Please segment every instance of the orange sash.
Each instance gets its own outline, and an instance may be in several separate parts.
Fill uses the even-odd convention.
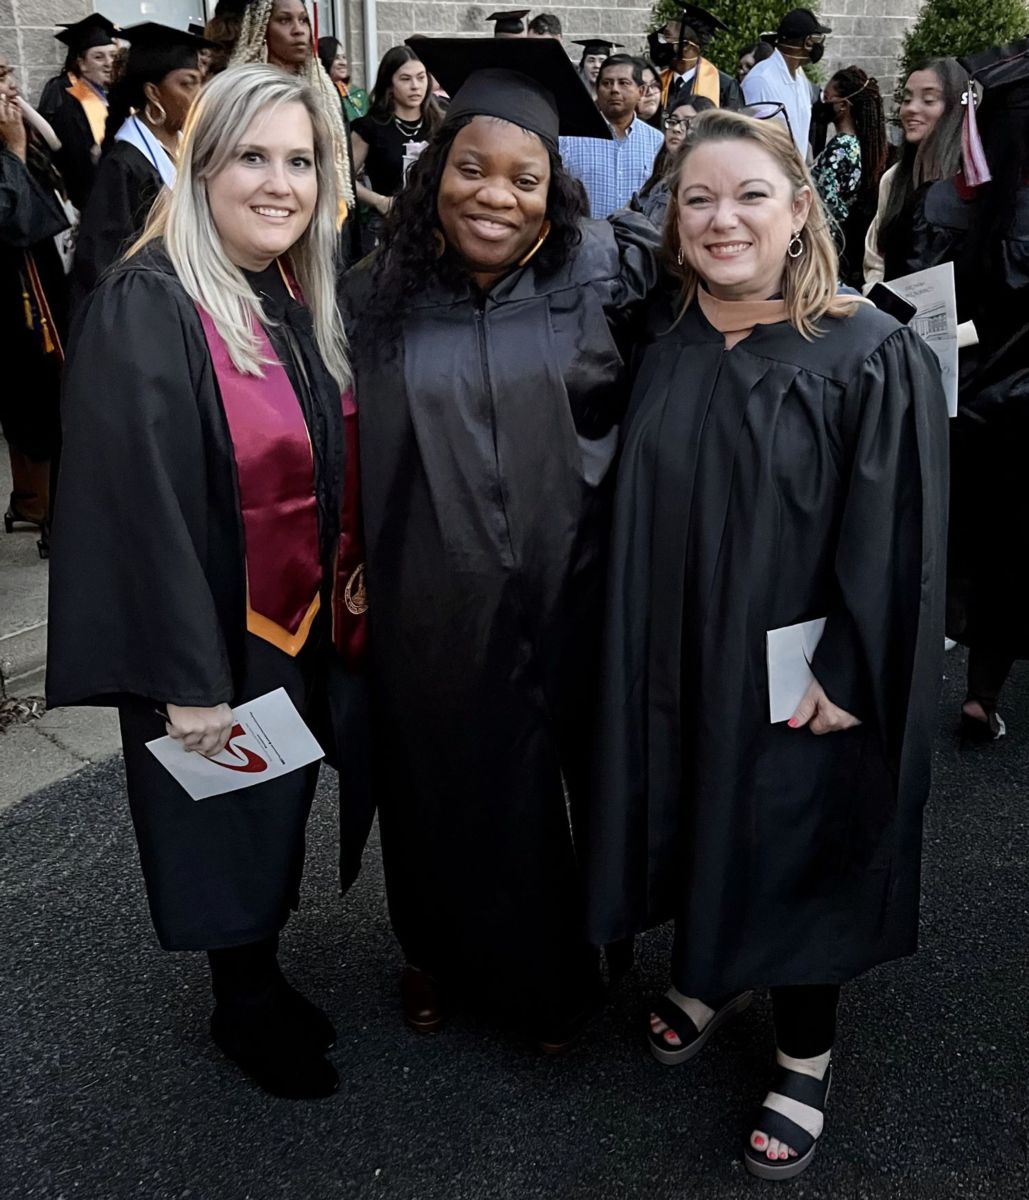
[[[73,85],[66,89],[67,93],[77,100],[83,107],[95,144],[99,146],[104,140],[108,107],[94,89],[84,80],[71,76],[74,80]]]
[[[701,57],[697,61],[696,73],[691,82],[691,94],[704,97],[712,101],[716,106],[720,106],[721,88],[719,69],[712,63]],[[670,68],[662,72],[662,105],[667,106],[669,95],[677,73]]]

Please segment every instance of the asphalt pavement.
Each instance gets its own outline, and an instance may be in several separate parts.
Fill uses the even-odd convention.
[[[765,1089],[773,1046],[766,997],[719,1034],[695,1064],[664,1069],[644,1051],[642,1027],[646,996],[665,987],[666,929],[640,940],[637,967],[581,1043],[563,1059],[543,1059],[514,1035],[466,1013],[433,1038],[408,1033],[400,1020],[395,987],[401,961],[388,926],[376,845],[368,849],[364,874],[344,901],[335,894],[335,777],[326,770],[311,824],[303,906],[283,938],[283,964],[296,983],[331,1012],[341,1036],[333,1057],[343,1080],[337,1097],[313,1104],[267,1098],[223,1060],[207,1039],[208,984],[201,956],[160,952],[149,923],[117,758],[94,765],[21,801],[0,816],[0,1194],[3,1200],[252,1200],[725,1200],[777,1192],[806,1200],[1015,1198],[1029,1194],[1029,971],[1027,967],[1027,782],[1029,778],[1029,664],[1019,665],[1005,700],[1011,737],[993,748],[962,748],[954,728],[964,658],[950,654],[937,750],[935,792],[927,815],[922,947],[918,956],[880,969],[846,987],[826,1132],[812,1168],[795,1183],[767,1184],[747,1177],[739,1157],[750,1116]]]

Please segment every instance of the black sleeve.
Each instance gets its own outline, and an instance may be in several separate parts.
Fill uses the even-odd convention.
[[[20,249],[27,248],[68,228],[67,217],[55,197],[46,193],[36,182],[20,159],[8,150],[0,148],[0,241]]]
[[[115,704],[128,695],[160,703],[209,706],[232,699],[230,662],[207,572],[208,546],[216,543],[200,404],[201,389],[214,386],[196,315],[173,279],[153,271],[129,270],[109,278],[90,296],[76,323],[66,367],[62,409],[64,440],[52,543],[47,690],[49,704]]]
[[[905,724],[916,646],[921,642],[942,652],[942,605],[948,495],[948,417],[937,358],[921,339],[909,329],[898,329],[865,362],[847,397],[852,458],[835,566],[839,603],[828,615],[825,630],[812,661],[812,671],[832,702],[866,721],[876,720],[889,744],[895,744]]]
[[[92,290],[106,269],[115,263],[141,231],[150,208],[159,190],[150,176],[134,171],[119,155],[109,154],[101,161],[89,200],[83,213],[76,242],[74,269],[76,283],[84,295]]]

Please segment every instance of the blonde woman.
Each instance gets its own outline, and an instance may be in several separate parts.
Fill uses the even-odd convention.
[[[354,205],[354,191],[350,168],[349,141],[337,90],[316,54],[310,18],[303,0],[252,0],[244,10],[239,36],[228,67],[264,62],[304,78],[310,87],[331,131],[340,195],[347,208]]]
[[[331,136],[319,102],[305,81],[261,65],[219,74],[199,97],[187,122],[174,192],[164,191],[140,239],[86,300],[66,368],[65,444],[51,577],[48,695],[51,704],[118,705],[129,800],[153,922],[164,949],[208,951],[216,1003],[210,1030],[217,1045],[272,1094],[290,1097],[328,1096],[339,1080],[324,1055],[336,1036],[326,1015],[286,983],[277,964],[277,938],[297,900],[304,854],[304,829],[318,773],[318,765],[195,803],[145,747],[166,732],[187,750],[210,756],[223,749],[233,733],[232,706],[283,687],[309,725],[323,724],[329,707],[326,680],[336,552],[340,539],[344,462],[343,406],[350,379],[345,342],[333,295],[337,197]]]
[[[748,1170],[769,1179],[795,1176],[810,1163],[822,1127],[840,984],[878,963],[913,952],[917,928],[921,813],[927,790],[942,628],[947,416],[936,360],[917,336],[865,302],[837,294],[837,262],[806,168],[782,126],[723,111],[699,114],[680,153],[663,237],[671,301],[655,303],[626,427],[617,486],[591,838],[591,922],[594,941],[610,942],[671,918],[676,922],[669,992],[653,1004],[647,1035],[654,1057],[669,1066],[690,1060],[727,1019],[747,1006],[753,988],[770,987],[776,1034],[776,1073],[744,1150]],[[784,687],[769,632],[824,619],[824,630],[787,657],[800,686]]]

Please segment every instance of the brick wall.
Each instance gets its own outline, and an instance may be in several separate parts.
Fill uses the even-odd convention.
[[[840,67],[855,64],[879,81],[882,96],[888,101],[894,90],[897,68],[901,54],[903,34],[909,28],[921,7],[921,0],[825,0],[825,4],[813,6],[833,32],[827,40],[825,60],[827,77]]]
[[[96,7],[88,0],[0,0],[0,49],[16,69],[20,88],[26,98],[35,104],[43,84],[60,70],[67,50],[53,36],[57,23],[78,20]]]

